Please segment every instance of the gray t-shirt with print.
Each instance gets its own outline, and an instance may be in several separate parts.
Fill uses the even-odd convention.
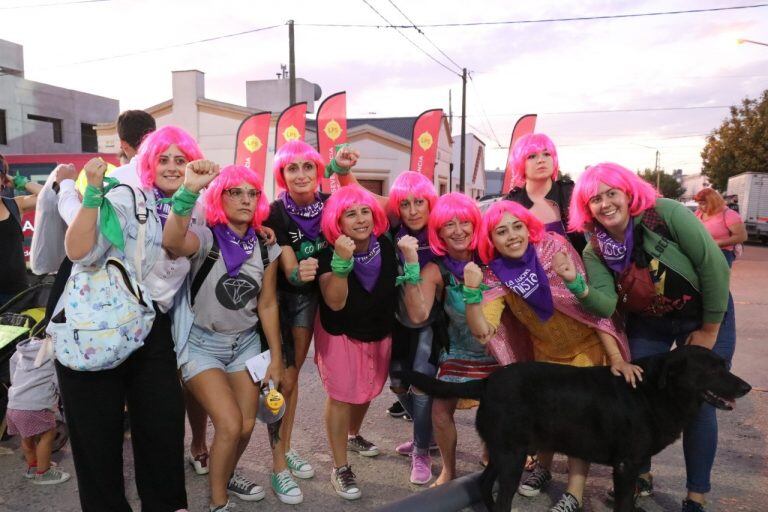
[[[257,313],[258,297],[261,291],[264,273],[264,268],[261,257],[261,240],[259,240],[250,258],[244,263],[237,277],[230,277],[227,273],[225,263],[221,255],[216,261],[198,291],[193,308],[195,325],[204,329],[225,334],[235,334],[255,328],[258,320]],[[213,232],[207,227],[190,227],[197,235],[200,241],[199,252],[191,259],[192,273],[193,277],[199,271],[213,244]],[[267,249],[270,264],[276,262],[281,252],[280,245],[274,244]]]

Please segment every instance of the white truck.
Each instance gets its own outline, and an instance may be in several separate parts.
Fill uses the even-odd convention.
[[[749,238],[768,244],[768,173],[746,172],[728,178],[727,195],[736,195],[738,198],[739,212],[745,224]]]

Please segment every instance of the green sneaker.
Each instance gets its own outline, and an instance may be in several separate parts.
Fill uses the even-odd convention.
[[[279,473],[271,473],[271,485],[273,491],[281,502],[287,504],[298,504],[303,502],[303,493],[293,478],[289,469],[285,469]]]
[[[285,461],[293,476],[303,479],[308,479],[313,477],[315,473],[313,468],[310,463],[298,455],[298,453],[292,449],[285,454]]]
[[[34,479],[32,479],[32,483],[38,485],[49,485],[62,483],[68,481],[71,475],[52,466],[44,473],[35,475]]]

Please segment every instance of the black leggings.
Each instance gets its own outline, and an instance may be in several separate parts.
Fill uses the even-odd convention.
[[[123,413],[127,402],[131,429],[136,483],[143,512],[173,512],[187,507],[184,473],[184,405],[176,368],[176,362],[168,315],[157,312],[156,319],[144,345],[115,369],[95,372],[75,371],[56,363],[57,370],[77,476],[81,507],[84,512],[126,512],[131,510],[124,493],[123,461]]]

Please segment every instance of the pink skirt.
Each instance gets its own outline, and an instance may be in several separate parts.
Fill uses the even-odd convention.
[[[392,342],[389,336],[379,341],[371,342],[362,342],[343,335],[333,335],[324,330],[317,314],[315,321],[314,333],[315,349],[315,360],[323,386],[330,398],[341,402],[355,404],[364,404],[369,402],[380,394],[388,377]]]
[[[23,438],[30,438],[56,428],[56,422],[54,413],[50,410],[41,410],[33,411],[12,409],[7,409],[6,415],[9,435],[19,435]]]

